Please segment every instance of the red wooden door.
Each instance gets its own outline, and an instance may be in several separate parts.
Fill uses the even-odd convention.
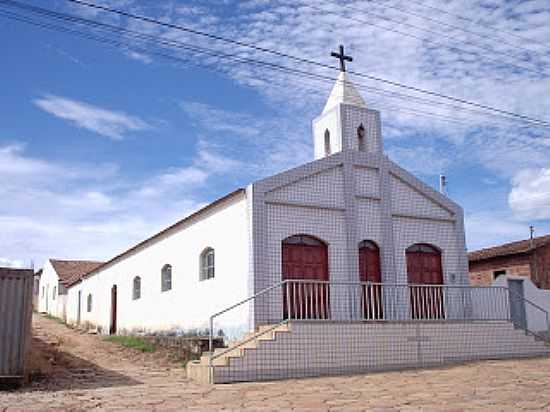
[[[441,287],[431,287],[422,285],[443,285],[443,279],[441,254],[438,250],[429,245],[421,244],[416,244],[407,249],[406,255],[408,280],[410,292],[411,310],[412,319],[437,319],[444,318],[444,311],[443,292]]]
[[[328,269],[328,255],[327,246],[317,239],[306,236],[294,236],[283,241],[282,250],[282,280],[329,281]],[[330,313],[328,285],[318,282],[287,282],[283,287],[283,310],[285,318],[296,319],[327,319]]]
[[[368,241],[364,241],[359,244],[359,262],[360,282],[364,283],[369,282],[375,283],[361,286],[362,292],[361,300],[362,312],[365,319],[383,319],[382,289],[381,282],[382,282],[380,260],[380,254],[378,246],[374,242]]]

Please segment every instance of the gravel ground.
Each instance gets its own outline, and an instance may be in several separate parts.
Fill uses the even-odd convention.
[[[184,367],[166,352],[143,353],[103,341],[99,336],[84,334],[41,316],[34,316],[33,366],[36,372],[41,371],[42,377],[26,388],[10,392],[0,392],[0,411],[96,410],[156,410],[160,411],[193,410],[260,410],[264,411],[301,410],[339,410],[354,411],[365,410],[388,411],[434,410],[446,411],[479,410],[487,411],[550,410],[550,358],[510,361],[494,361],[427,370],[385,373],[348,377],[336,377],[274,382],[207,386],[197,384],[186,379]]]

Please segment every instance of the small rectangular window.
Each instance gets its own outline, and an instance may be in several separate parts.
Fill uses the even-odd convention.
[[[499,276],[504,275],[506,275],[506,270],[497,270],[499,271],[494,271],[493,274],[493,279],[496,280]]]

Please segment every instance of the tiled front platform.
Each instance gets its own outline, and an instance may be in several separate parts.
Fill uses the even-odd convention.
[[[511,323],[505,321],[461,322],[446,322],[334,323],[301,321],[289,323],[273,332],[269,332],[237,349],[215,360],[212,372],[213,383],[226,383],[244,381],[257,381],[363,373],[371,371],[391,370],[418,367],[426,367],[452,363],[486,359],[501,359],[550,355],[550,346],[519,329],[515,329]],[[188,364],[188,376],[199,381],[209,382],[208,357],[203,357],[202,361]]]

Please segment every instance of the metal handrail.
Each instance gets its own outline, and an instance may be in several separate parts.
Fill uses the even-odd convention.
[[[209,352],[212,353],[213,349],[213,332],[214,326],[213,328],[214,319],[219,316],[255,299],[260,296],[280,286],[287,281],[282,281],[262,290],[253,295],[238,302],[210,316],[209,321],[209,328],[210,332],[209,337]]]
[[[261,296],[278,288],[283,288],[283,294],[287,293],[287,305],[289,305],[290,296],[288,286],[285,290],[285,285],[303,285],[349,286],[371,288],[378,288],[385,293],[385,289],[390,291],[409,290],[411,294],[415,290],[435,290],[439,289],[443,291],[441,297],[432,294],[421,297],[420,304],[429,306],[434,304],[434,296],[437,300],[436,304],[442,304],[449,290],[467,290],[471,291],[480,290],[497,290],[501,292],[495,292],[494,307],[487,309],[490,311],[497,308],[497,315],[493,318],[485,316],[480,318],[470,317],[463,320],[501,320],[512,321],[508,300],[502,307],[503,291],[508,291],[509,295],[522,300],[542,313],[546,318],[547,330],[550,331],[550,315],[548,311],[515,292],[504,286],[482,286],[426,284],[391,283],[340,281],[323,281],[299,279],[281,281],[262,290],[210,316],[209,325],[210,332],[209,337],[209,366],[212,371],[212,361],[256,338],[275,329],[282,324],[286,323],[290,320],[300,320],[301,316],[292,319],[290,307],[286,308],[288,319],[283,319],[274,326],[256,334],[242,341],[238,345],[230,347],[214,355],[213,348],[214,320],[218,317],[256,299]],[[457,320],[457,318],[446,319],[446,314],[439,313],[429,320]],[[531,331],[526,323],[524,330],[543,339],[547,340],[535,332]],[[421,312],[419,316],[411,318],[416,321],[428,319]],[[404,320],[396,318],[388,318],[384,315],[382,320]],[[329,319],[321,317],[313,320],[323,321]],[[400,307],[392,307],[394,311]],[[322,309],[327,311],[327,306]],[[436,311],[441,310],[437,306]],[[434,308],[428,309],[433,312]]]
[[[276,329],[280,326],[284,324],[288,323],[289,319],[285,319],[280,322],[262,331],[257,333],[250,337],[241,341],[236,345],[232,347],[226,348],[218,353],[216,354],[210,352],[210,359],[213,360],[224,355],[229,352],[233,351],[237,348],[242,346],[249,342],[253,341],[259,337],[271,332]]]
[[[546,331],[550,333],[550,313],[545,309],[533,302],[516,292],[508,288],[506,288],[511,295],[529,305],[535,308],[544,314],[546,322]],[[528,319],[526,315],[526,322],[524,330],[543,340],[548,341],[550,340],[550,336],[545,336],[547,337],[542,336],[538,333],[530,329],[529,328]],[[519,324],[515,326],[520,326]],[[512,319],[509,320],[512,321]]]
[[[300,279],[295,279],[289,280],[287,279],[272,285],[218,312],[210,316],[209,321],[209,352],[213,352],[213,343],[214,321],[216,318],[265,294],[288,283],[297,284],[317,284],[321,285],[348,286],[380,286],[385,288],[400,287],[423,287],[427,288],[431,287],[461,289],[499,289],[508,290],[508,288],[501,286],[477,286],[473,287],[469,285],[452,285],[430,284],[389,283],[364,282],[344,281],[324,281]]]

